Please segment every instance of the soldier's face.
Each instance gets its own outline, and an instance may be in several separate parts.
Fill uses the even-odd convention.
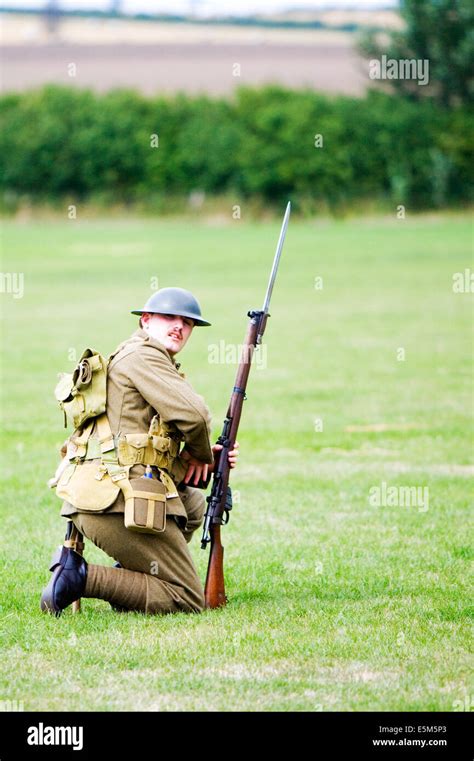
[[[184,317],[171,315],[151,314],[146,313],[141,316],[143,329],[164,346],[172,356],[178,353],[185,345],[194,327],[194,320]]]

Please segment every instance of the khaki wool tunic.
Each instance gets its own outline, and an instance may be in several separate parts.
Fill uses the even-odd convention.
[[[113,434],[147,433],[154,414],[158,413],[163,422],[174,424],[184,437],[185,448],[194,457],[208,464],[213,462],[210,438],[211,416],[203,398],[199,395],[178,371],[179,367],[163,345],[140,328],[121,344],[110,358],[107,380],[107,416]],[[167,500],[167,515],[180,516],[180,526],[186,528],[187,514],[180,497]],[[178,456],[170,473],[176,485],[180,484],[187,470],[187,464],[183,458]],[[103,511],[109,513],[124,512],[124,496],[120,491],[114,503]],[[61,510],[61,515],[68,516],[82,511],[65,501]],[[141,477],[145,471],[145,465],[134,465],[130,471],[130,478]]]

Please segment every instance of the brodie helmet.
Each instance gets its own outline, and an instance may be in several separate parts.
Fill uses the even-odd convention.
[[[200,306],[197,300],[192,293],[184,289],[176,287],[167,287],[159,290],[152,294],[144,306],[142,310],[134,310],[130,313],[140,315],[144,313],[176,315],[192,319],[197,326],[208,326],[212,324],[202,319]]]

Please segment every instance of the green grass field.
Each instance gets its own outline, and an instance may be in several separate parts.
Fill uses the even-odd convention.
[[[58,462],[57,450],[64,437],[63,419],[52,395],[57,372],[69,370],[86,345],[107,353],[136,328],[130,309],[140,307],[150,293],[151,277],[161,286],[180,285],[194,291],[213,327],[195,331],[180,359],[191,383],[209,401],[217,437],[234,380],[235,364],[209,364],[209,344],[241,344],[247,325],[246,310],[261,307],[280,223],[223,223],[130,219],[4,222],[2,273],[24,273],[24,298],[3,292],[2,491],[1,700],[22,700],[25,710],[263,710],[267,711],[462,710],[472,704],[469,646],[469,507],[472,502],[472,293],[453,293],[453,274],[472,267],[470,225],[466,216],[441,216],[290,223],[259,367],[252,369],[240,434],[241,461],[232,478],[237,503],[224,534],[228,607],[196,616],[147,617],[140,614],[115,614],[103,600],[84,600],[82,615],[51,618],[39,612],[39,599],[53,550],[62,540],[65,522],[59,516],[60,501],[45,487]],[[428,488],[429,504],[373,507],[368,495],[384,482],[389,486]],[[190,546],[204,580],[207,555],[199,549],[198,535]],[[85,556],[91,562],[113,563],[88,541]]]

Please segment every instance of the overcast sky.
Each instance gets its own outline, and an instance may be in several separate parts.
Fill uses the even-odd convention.
[[[382,8],[398,6],[398,0],[122,0],[121,6],[124,13],[166,13],[185,14],[191,11],[200,15],[228,14],[239,15],[245,15],[261,12],[297,8],[301,9],[342,8]],[[66,9],[83,9],[104,10],[111,7],[111,0],[58,0],[59,7]],[[41,9],[45,7],[46,0],[1,0],[0,8],[8,7]]]

